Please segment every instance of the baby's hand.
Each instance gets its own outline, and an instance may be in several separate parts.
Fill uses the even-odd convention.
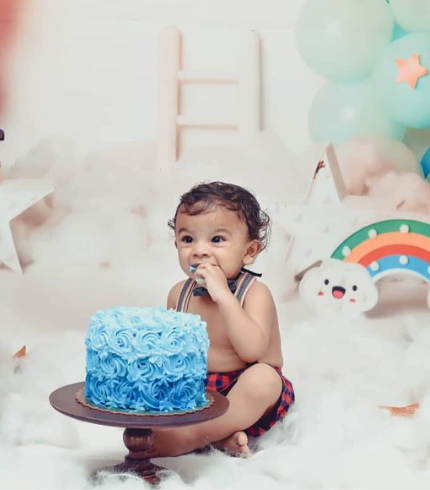
[[[198,284],[206,288],[213,301],[218,303],[222,298],[232,294],[228,286],[226,277],[222,270],[217,265],[209,264],[202,264],[198,266],[195,275],[195,279]]]
[[[195,279],[195,280],[198,285],[198,286],[206,288],[206,284],[204,280],[201,276],[197,276],[196,274]],[[197,270],[198,266],[194,265],[190,265],[189,269],[191,273],[195,273]]]

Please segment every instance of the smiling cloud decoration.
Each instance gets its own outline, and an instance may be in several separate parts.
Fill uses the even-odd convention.
[[[378,298],[378,291],[366,268],[356,263],[347,263],[334,259],[329,259],[322,262],[319,267],[315,267],[305,273],[300,283],[299,291],[301,299],[307,304],[316,309],[318,313],[345,313],[355,315],[370,310],[376,305]]]

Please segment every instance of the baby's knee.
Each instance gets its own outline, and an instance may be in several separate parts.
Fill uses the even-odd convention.
[[[282,388],[282,381],[276,370],[268,364],[258,363],[247,369],[242,375],[244,388],[255,397],[259,399],[264,399],[271,400],[278,397]]]

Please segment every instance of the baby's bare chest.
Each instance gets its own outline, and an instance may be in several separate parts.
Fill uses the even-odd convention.
[[[194,304],[190,303],[189,312],[199,315],[207,324],[207,330],[210,341],[210,348],[228,348],[231,344],[228,338],[225,322],[222,316],[216,303],[211,302],[195,301]]]

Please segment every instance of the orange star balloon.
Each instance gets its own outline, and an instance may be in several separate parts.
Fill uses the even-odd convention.
[[[405,82],[409,84],[412,89],[415,89],[419,78],[423,76],[428,73],[428,69],[420,65],[419,54],[415,52],[409,60],[399,59],[395,59],[396,63],[399,68],[399,72],[395,81],[397,83]]]

